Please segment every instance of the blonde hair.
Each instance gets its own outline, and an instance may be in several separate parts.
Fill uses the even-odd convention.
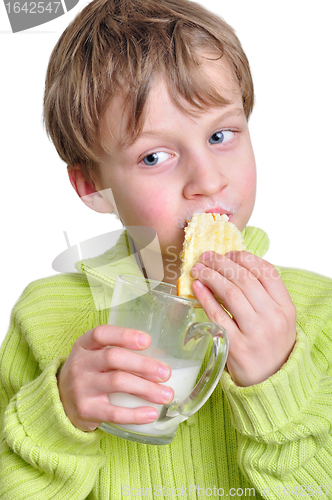
[[[95,146],[101,143],[100,122],[108,105],[116,95],[123,94],[129,114],[126,140],[134,142],[142,127],[144,108],[154,77],[161,72],[167,80],[170,92],[177,105],[181,107],[181,98],[199,110],[208,106],[229,104],[228,100],[216,92],[212,83],[203,77],[197,54],[202,49],[210,49],[218,54],[217,58],[225,56],[230,64],[241,92],[245,114],[248,119],[253,107],[254,99],[253,84],[248,60],[233,29],[223,20],[192,1],[186,0],[94,0],[84,8],[62,34],[51,55],[46,76],[44,103],[44,121],[46,129],[60,156],[69,166],[79,163],[86,178],[92,180],[91,175],[99,160]]]

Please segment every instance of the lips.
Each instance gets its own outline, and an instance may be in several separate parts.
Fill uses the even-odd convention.
[[[219,208],[213,208],[205,211],[205,213],[216,213],[221,215],[226,214],[230,222],[232,215],[233,214],[227,213],[227,211],[226,210]]]
[[[232,204],[227,204],[224,202],[218,202],[218,200],[213,200],[217,204],[214,206],[212,205],[213,201],[212,200],[207,203],[205,207],[199,206],[194,207],[182,216],[185,218],[180,218],[175,221],[176,225],[184,229],[188,224],[189,220],[191,219],[194,214],[205,213],[213,213],[223,215],[223,214],[227,216],[229,221],[231,221],[238,208],[238,205]]]
[[[205,213],[217,213],[223,215],[221,214],[225,214],[229,216],[229,214],[227,214],[227,211],[223,209],[219,208],[213,208],[211,209],[205,210]]]
[[[229,222],[231,219],[233,214],[231,213],[229,213],[225,210],[219,207],[215,207],[215,208],[204,210],[202,210],[198,212],[193,212],[196,213],[213,213],[222,215],[224,214],[228,216]],[[186,228],[192,216],[185,221],[183,227]]]

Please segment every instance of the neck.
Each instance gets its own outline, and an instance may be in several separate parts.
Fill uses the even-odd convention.
[[[159,247],[159,242],[156,248],[156,242],[153,242],[149,245],[142,248],[139,243],[135,241],[135,248],[142,267],[143,273],[147,278],[168,283],[170,284],[177,285],[176,284],[181,272],[181,261],[175,253],[169,254],[162,254]]]
[[[164,274],[164,278],[163,281],[167,283],[176,285],[181,273],[181,260],[178,258],[173,256],[167,255],[163,255]]]

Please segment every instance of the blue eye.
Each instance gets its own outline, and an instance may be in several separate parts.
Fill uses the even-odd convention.
[[[220,144],[228,141],[232,139],[234,135],[234,132],[227,130],[223,131],[219,131],[214,133],[209,139],[209,143],[212,144]]]
[[[168,153],[162,152],[156,152],[148,155],[142,160],[146,166],[154,166],[167,160],[170,155]]]

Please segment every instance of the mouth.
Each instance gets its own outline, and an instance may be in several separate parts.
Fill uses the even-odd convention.
[[[183,229],[187,227],[188,223],[194,214],[205,213],[213,213],[227,216],[229,221],[231,221],[238,209],[238,204],[223,203],[216,200],[213,203],[212,199],[210,202],[206,203],[205,208],[198,204],[190,209],[184,214],[174,219],[174,224],[179,227]]]
[[[203,211],[197,212],[194,213],[212,213],[216,214],[225,215],[227,216],[229,221],[231,221],[233,214],[234,216],[235,211],[231,213],[230,213],[223,209],[219,207],[215,207],[217,208],[208,209]],[[190,221],[192,216],[184,222],[183,228],[185,229]]]
[[[231,218],[233,214],[228,213],[227,211],[221,208],[218,207],[210,209],[206,210],[205,209],[205,213],[216,213],[222,215],[226,215],[229,219]]]

